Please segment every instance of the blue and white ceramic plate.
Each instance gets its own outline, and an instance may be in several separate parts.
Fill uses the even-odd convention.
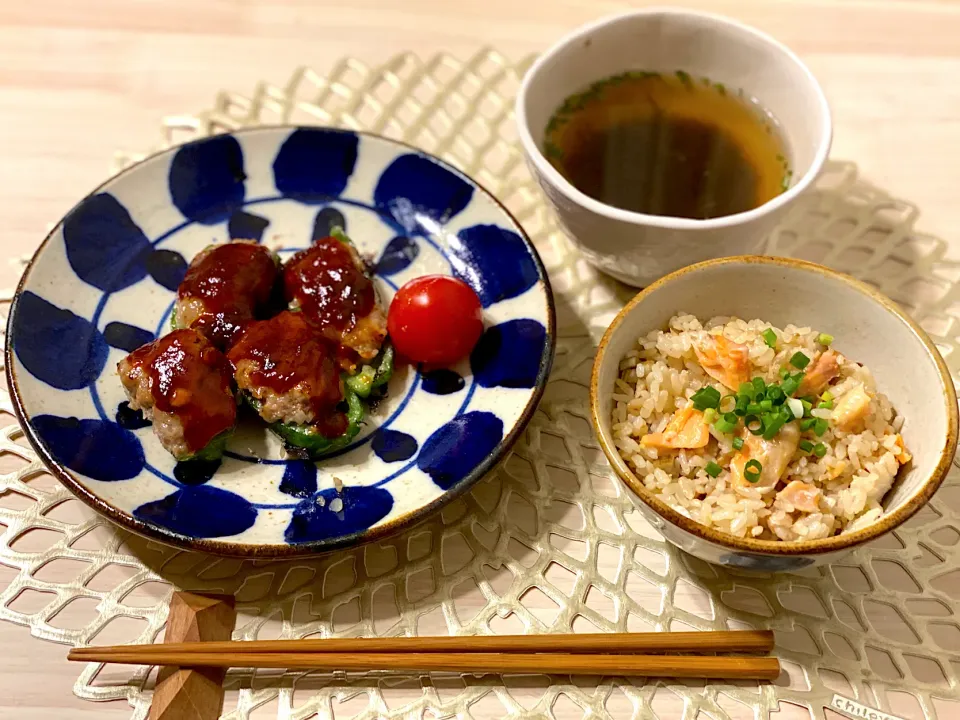
[[[47,238],[26,270],[10,315],[7,354],[8,379],[21,420],[34,447],[60,480],[92,507],[127,528],[171,544],[214,553],[262,557],[300,554],[363,542],[419,520],[475,483],[504,454],[535,410],[547,378],[555,346],[553,301],[544,267],[521,227],[489,193],[448,165],[410,147],[376,136],[330,128],[260,128],[201,140],[158,154],[116,176],[76,206]],[[447,369],[423,373],[409,367],[394,374],[387,397],[368,417],[368,426],[350,447],[317,463],[287,459],[279,442],[258,423],[238,431],[220,468],[209,478],[179,477],[174,462],[151,433],[118,410],[125,399],[115,367],[123,355],[166,331],[176,290],[190,260],[206,245],[234,238],[256,238],[287,256],[326,235],[332,225],[343,225],[363,255],[375,261],[376,283],[385,305],[398,287],[416,276],[435,273],[456,274],[474,287],[483,302],[486,330],[472,358]]]

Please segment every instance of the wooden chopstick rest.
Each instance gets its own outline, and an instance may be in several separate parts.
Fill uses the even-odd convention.
[[[227,668],[208,666],[200,667],[181,662],[163,664],[159,672],[149,715],[150,720],[215,720],[220,716],[224,698],[223,681]],[[199,595],[186,592],[174,592],[170,604],[164,641],[173,644],[188,641],[195,644],[211,641],[230,640],[236,621],[235,598],[231,595]]]

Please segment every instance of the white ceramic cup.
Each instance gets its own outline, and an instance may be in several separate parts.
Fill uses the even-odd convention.
[[[831,118],[824,93],[810,71],[793,52],[769,36],[733,20],[706,13],[672,8],[648,8],[611,17],[581,28],[566,36],[539,58],[525,76],[515,105],[519,136],[530,167],[566,231],[591,263],[623,282],[641,287],[678,268],[708,259],[762,251],[762,243],[787,210],[813,183],[827,158],[832,136]],[[579,191],[550,164],[542,150],[545,128],[551,116],[565,99],[601,79],[633,69],[669,73],[684,71],[694,77],[705,77],[758,99],[780,124],[793,174],[789,189],[753,210],[714,219],[700,220],[643,214],[607,205]]]

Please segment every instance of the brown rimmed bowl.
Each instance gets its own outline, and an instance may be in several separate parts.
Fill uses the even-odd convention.
[[[590,389],[591,419],[601,447],[641,513],[666,539],[681,549],[710,563],[764,571],[792,570],[829,561],[898,527],[926,504],[944,480],[957,450],[958,426],[957,396],[948,368],[927,334],[886,296],[871,287],[840,272],[801,260],[759,256],[741,256],[698,263],[668,275],[638,293],[618,314],[603,336],[594,363]],[[885,512],[876,522],[858,530],[819,540],[788,542],[736,537],[698,523],[676,511],[645,487],[617,451],[611,430],[614,386],[620,362],[641,335],[666,326],[670,318],[681,311],[705,320],[717,316],[759,318],[778,327],[791,324],[816,328],[835,337],[834,348],[870,368],[880,389],[905,419],[901,433],[914,459],[902,469],[883,502]]]

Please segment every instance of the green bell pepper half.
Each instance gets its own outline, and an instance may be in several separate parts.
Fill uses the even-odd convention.
[[[178,462],[192,462],[196,461],[209,462],[220,460],[225,452],[227,444],[236,427],[231,427],[214,436],[208,444],[202,449],[191,455],[176,458]]]
[[[348,429],[341,435],[334,438],[325,437],[312,426],[278,422],[270,423],[267,427],[282,439],[287,445],[305,450],[311,459],[316,459],[347,446],[359,432],[362,426],[366,408],[358,395],[347,388],[344,399],[348,406],[346,414],[348,421]],[[245,402],[259,413],[261,403],[248,393],[242,393]]]
[[[369,364],[365,364],[357,374],[343,376],[345,386],[361,398],[367,399],[373,390],[386,384],[393,375],[394,367],[394,348],[389,342],[385,342],[379,353]]]

